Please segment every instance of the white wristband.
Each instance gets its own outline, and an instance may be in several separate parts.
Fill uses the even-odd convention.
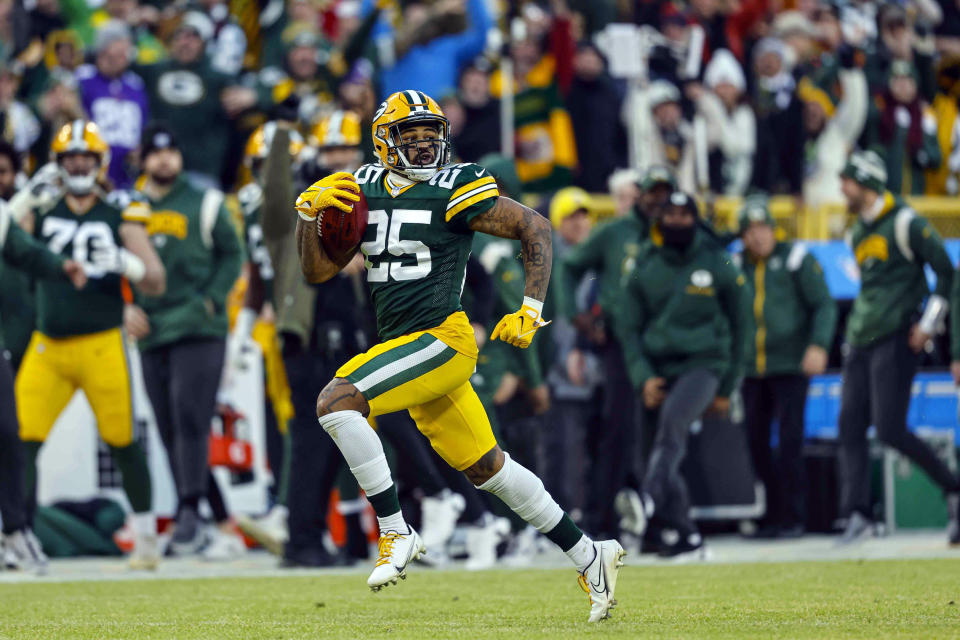
[[[523,305],[531,308],[537,311],[538,315],[542,315],[543,302],[526,296],[523,299]]]
[[[246,338],[250,336],[257,318],[256,312],[252,308],[244,307],[238,312],[234,327],[234,334]]]
[[[146,267],[143,261],[136,255],[125,248],[121,248],[120,252],[122,264],[122,274],[132,282],[135,283],[142,281],[146,274]]]

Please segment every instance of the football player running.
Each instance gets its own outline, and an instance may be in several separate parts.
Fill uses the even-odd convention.
[[[36,490],[36,459],[45,440],[77,388],[84,392],[96,418],[98,430],[122,474],[123,486],[134,513],[132,522],[136,535],[130,566],[135,569],[156,569],[158,554],[155,519],[151,509],[151,481],[143,449],[134,438],[130,374],[122,329],[124,303],[120,278],[125,278],[146,295],[161,295],[165,289],[165,270],[150,242],[145,226],[150,214],[148,208],[138,202],[122,210],[106,200],[105,180],[110,150],[94,123],[78,119],[61,127],[50,147],[56,163],[39,170],[41,183],[14,198],[33,218],[34,233],[53,253],[81,264],[90,281],[79,291],[64,281],[40,280],[36,283],[37,324],[16,379],[15,392],[21,439],[27,452],[25,492],[32,501]]]
[[[490,336],[527,349],[538,328],[547,324],[540,315],[551,271],[551,226],[546,217],[498,193],[495,179],[476,164],[450,164],[449,124],[436,102],[420,91],[397,91],[379,106],[372,125],[374,145],[380,163],[364,165],[353,175],[339,171],[316,182],[297,198],[297,240],[302,270],[311,283],[329,280],[352,258],[350,254],[333,259],[325,253],[318,238],[320,213],[330,206],[347,211],[363,192],[369,208],[369,222],[359,249],[365,257],[367,279],[376,311],[380,344],[345,363],[318,396],[317,410],[320,426],[332,436],[376,513],[380,529],[379,556],[367,583],[375,591],[404,577],[408,563],[426,551],[419,535],[404,520],[381,442],[365,418],[406,409],[446,463],[463,472],[475,486],[493,493],[563,550],[578,568],[580,585],[591,596],[590,622],[608,618],[624,551],[616,540],[595,542],[588,538],[545,490],[542,481],[499,448],[484,409],[469,382],[478,354],[472,326],[460,306],[460,295],[474,231],[521,241],[525,280],[522,309],[503,318]]]

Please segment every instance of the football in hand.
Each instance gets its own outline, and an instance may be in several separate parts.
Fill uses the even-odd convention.
[[[360,242],[365,232],[368,221],[368,209],[364,194],[360,192],[360,199],[357,203],[346,202],[353,207],[350,212],[345,212],[335,207],[329,207],[323,210],[317,219],[318,229],[321,244],[324,251],[330,258],[339,263],[349,255]]]

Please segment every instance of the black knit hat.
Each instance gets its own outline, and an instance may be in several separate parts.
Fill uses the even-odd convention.
[[[141,144],[141,158],[144,159],[152,152],[163,149],[168,149],[181,150],[172,131],[163,125],[153,125],[145,131]]]

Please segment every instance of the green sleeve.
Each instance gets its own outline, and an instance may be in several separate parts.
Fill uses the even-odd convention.
[[[751,297],[746,286],[745,275],[728,260],[725,270],[726,272],[720,283],[719,300],[730,325],[731,333],[731,350],[728,369],[721,378],[717,392],[718,397],[728,397],[739,384],[746,367],[746,351],[751,309]]]
[[[656,375],[651,364],[644,354],[641,337],[646,321],[641,286],[641,281],[635,270],[629,278],[623,296],[615,314],[614,330],[623,351],[630,379],[636,389],[642,389],[646,380]]]
[[[923,169],[932,170],[939,168],[942,161],[942,156],[940,146],[937,137],[937,132],[934,119],[933,121],[934,125],[929,131],[924,127],[920,152],[919,164]]]
[[[224,309],[227,296],[233,287],[240,274],[242,265],[245,258],[241,243],[229,213],[225,206],[221,205],[217,219],[212,230],[214,263],[214,270],[209,280],[203,290],[204,295],[210,299],[218,311]]]
[[[929,264],[935,273],[937,280],[933,294],[941,296],[945,299],[949,298],[953,282],[955,269],[946,251],[941,237],[925,218],[917,216],[911,222],[909,230],[911,248],[915,256],[915,261],[919,264]]]
[[[557,273],[554,289],[569,292],[575,287],[587,270],[601,267],[608,243],[607,238],[609,225],[605,224],[593,231],[585,241],[569,250],[561,261]],[[565,317],[572,318],[576,313],[575,295],[561,295],[558,301],[560,306],[559,311]]]
[[[53,253],[43,244],[30,236],[10,219],[5,239],[2,239],[2,257],[9,264],[37,277],[46,278],[65,278],[63,267],[64,260],[59,256]]]
[[[819,346],[829,351],[832,343],[836,327],[837,315],[836,304],[829,292],[821,266],[814,256],[808,253],[804,258],[798,274],[800,288],[806,307],[811,313],[810,333],[809,344]]]

